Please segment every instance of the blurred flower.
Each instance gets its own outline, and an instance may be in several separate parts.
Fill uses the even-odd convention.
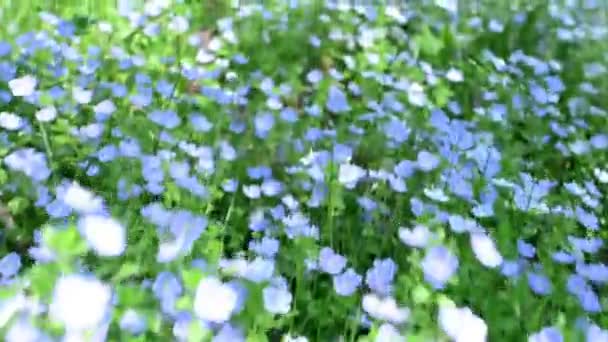
[[[484,233],[478,232],[471,232],[470,238],[471,246],[476,257],[480,262],[484,266],[492,268],[496,268],[502,264],[503,259],[494,242],[491,237]]]
[[[233,288],[223,283],[218,279],[214,277],[207,277],[201,280],[197,288],[194,300],[194,311],[199,318],[203,320],[215,323],[222,323],[229,320],[236,306],[238,297]]]
[[[138,335],[142,333],[146,330],[147,326],[146,318],[135,310],[133,309],[127,309],[120,319],[119,325],[121,329],[128,332],[133,335]]]
[[[397,264],[392,259],[388,258],[386,259],[378,259],[374,260],[372,268],[367,271],[365,281],[369,288],[373,291],[383,296],[389,295],[392,291],[392,283],[397,271]]]
[[[103,200],[89,190],[84,188],[74,181],[60,186],[57,189],[57,197],[66,205],[81,214],[91,214],[103,212]]]
[[[334,289],[338,295],[343,296],[351,296],[357,289],[361,283],[363,277],[357,274],[351,267],[341,274],[335,275],[333,277],[333,283]]]
[[[10,131],[13,131],[21,129],[25,124],[25,120],[20,117],[12,113],[6,112],[0,112],[0,127]]]
[[[53,106],[49,106],[42,108],[36,112],[35,116],[38,121],[43,122],[49,122],[54,120],[57,116],[57,111],[55,107]]]
[[[12,252],[5,255],[0,261],[0,279],[5,280],[10,278],[16,275],[21,267],[21,258],[16,252]]]
[[[345,257],[341,255],[334,252],[331,248],[327,247],[323,247],[320,251],[319,256],[319,265],[321,270],[327,273],[334,275],[339,274],[343,270],[346,265],[347,261]]]
[[[538,332],[530,335],[527,342],[563,342],[563,337],[561,333],[557,328],[553,327],[545,327]]]
[[[462,308],[446,306],[441,306],[439,309],[438,321],[441,328],[454,342],[485,342],[487,339],[487,335],[488,329],[483,319],[477,316],[467,307]]]
[[[263,289],[263,299],[264,307],[269,313],[274,314],[286,314],[291,310],[292,295],[286,287],[281,286],[269,285]]]
[[[28,97],[33,95],[38,82],[34,76],[30,75],[27,75],[20,78],[16,78],[9,81],[8,84],[14,97]]]
[[[60,277],[55,284],[52,301],[49,307],[49,315],[52,320],[64,325],[66,330],[82,332],[99,327],[109,313],[112,295],[111,288],[93,277],[75,274]]]
[[[406,307],[399,307],[394,298],[390,297],[382,298],[374,294],[367,294],[363,296],[362,303],[363,309],[372,317],[379,320],[397,324],[401,324],[406,322],[410,316],[410,309]]]
[[[447,281],[455,274],[458,268],[459,264],[457,257],[445,247],[441,246],[430,247],[421,263],[423,270],[425,280],[431,284],[436,289],[442,289]]]
[[[404,227],[399,228],[398,235],[399,239],[405,244],[409,246],[418,248],[422,248],[426,247],[433,235],[427,227],[423,225],[417,224],[412,229],[402,228]]]
[[[125,228],[117,221],[110,217],[92,214],[93,215],[87,215],[79,221],[79,228],[84,236],[88,243],[99,256],[110,257],[118,256],[123,254],[127,245],[127,238]]]

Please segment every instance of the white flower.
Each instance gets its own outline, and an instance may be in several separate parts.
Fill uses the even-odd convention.
[[[103,21],[102,21],[98,23],[98,27],[101,32],[106,33],[111,33],[113,29],[111,24],[107,22]]]
[[[189,26],[189,23],[187,19],[181,16],[174,16],[168,25],[169,29],[179,34],[184,33],[188,30]]]
[[[371,316],[379,320],[386,321],[396,324],[404,323],[410,317],[410,310],[406,307],[398,307],[395,299],[391,297],[381,298],[374,294],[366,294],[363,298],[362,303],[363,309]]]
[[[271,286],[264,287],[263,294],[263,300],[265,309],[270,313],[275,314],[286,314],[290,311],[291,307],[292,297],[291,293],[285,287],[279,286]]]
[[[445,75],[448,80],[452,82],[462,82],[464,79],[463,73],[459,70],[452,68],[450,68],[446,74],[447,75]]]
[[[409,246],[414,247],[421,248],[426,246],[433,235],[427,227],[423,225],[416,225],[413,229],[409,229],[401,227],[398,232],[398,236],[401,241],[405,244]]]
[[[215,59],[215,55],[207,50],[208,49],[200,49],[197,54],[196,57],[197,62],[201,63],[202,64],[207,64],[213,62]]]
[[[346,187],[350,189],[354,188],[358,181],[366,175],[366,173],[364,169],[356,165],[350,164],[341,164],[339,170],[338,181]]]
[[[126,232],[124,227],[118,222],[112,218],[100,215],[86,215],[80,222],[80,228],[84,236],[88,243],[98,255],[107,257],[118,256],[122,254],[126,248]]]
[[[215,323],[222,323],[229,320],[237,304],[238,295],[233,288],[214,277],[207,277],[200,281],[195,295],[194,304],[194,312],[200,319]]]
[[[102,211],[103,207],[103,201],[89,190],[82,187],[77,182],[71,182],[60,196],[63,202],[74,210],[80,213],[98,213]]]
[[[80,87],[74,87],[72,91],[72,95],[75,101],[79,104],[86,104],[90,103],[91,100],[93,95],[93,91],[91,90],[87,90]]]
[[[455,342],[485,342],[487,338],[487,327],[484,321],[473,313],[468,307],[461,308],[445,306],[439,308],[439,316],[438,318],[439,324],[443,331]]]
[[[19,116],[12,113],[6,112],[1,112],[0,115],[0,127],[1,127],[8,130],[17,130],[21,128],[24,124],[24,120],[20,117]]]
[[[13,96],[20,97],[24,97],[31,96],[34,92],[37,85],[37,79],[31,75],[27,75],[20,78],[16,78],[8,82],[10,88]]]
[[[56,282],[52,301],[49,307],[49,315],[52,320],[63,324],[67,330],[74,331],[81,331],[93,329],[99,326],[106,317],[109,312],[111,302],[112,292],[110,287],[93,277],[75,274],[62,277]]]
[[[374,342],[404,342],[406,341],[405,337],[401,335],[395,326],[385,323],[380,326]]]
[[[423,189],[424,194],[431,199],[440,202],[445,202],[449,201],[449,198],[442,189],[438,188],[427,188]]]
[[[476,257],[480,262],[483,265],[487,267],[493,268],[497,267],[502,264],[503,258],[500,253],[497,249],[494,242],[487,234],[479,232],[470,234],[470,240],[473,251]]]
[[[593,171],[595,176],[598,180],[599,182],[604,184],[608,183],[608,172],[604,170],[597,168],[596,167]]]
[[[116,107],[114,103],[110,100],[107,99],[100,102],[93,107],[95,113],[110,115],[111,114],[116,110]]]
[[[5,339],[6,342],[30,342],[51,341],[48,337],[44,336],[42,332],[35,327],[26,319],[21,318],[21,319],[16,320],[6,334]]]
[[[49,122],[54,120],[57,116],[57,111],[55,107],[51,105],[43,108],[37,111],[35,115],[36,119],[41,122]]]
[[[425,95],[424,88],[419,83],[413,82],[409,87],[407,91],[408,95],[408,99],[411,104],[419,107],[424,106],[427,102],[426,93]]]

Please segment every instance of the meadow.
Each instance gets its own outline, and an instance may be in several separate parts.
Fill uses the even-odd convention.
[[[86,341],[289,342],[320,341],[397,342],[457,341],[608,342],[608,208],[604,203],[608,185],[608,6],[599,1],[466,1],[456,8],[453,1],[378,2],[375,6],[337,1],[241,1],[236,7],[227,1],[151,0],[134,7],[103,1],[28,1],[0,3],[0,339],[7,342]]]

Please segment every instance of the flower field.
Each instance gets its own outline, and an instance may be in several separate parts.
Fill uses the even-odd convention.
[[[0,219],[0,340],[11,342],[66,341],[211,341],[215,342],[332,341],[388,342],[475,341],[608,341],[608,207],[604,202],[608,187],[608,8],[600,1],[480,1],[472,8],[453,8],[450,1],[417,1],[371,5],[332,1],[271,1],[230,6],[227,1],[149,0],[142,6],[68,9],[56,6],[0,5]]]

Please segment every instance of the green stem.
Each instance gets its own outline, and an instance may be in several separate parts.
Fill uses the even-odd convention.
[[[334,190],[334,185],[333,176],[334,170],[333,163],[330,163],[330,170],[329,185],[328,183],[329,188],[327,210],[328,230],[330,247],[333,248],[334,246],[333,240],[334,220],[334,198],[333,194]]]
[[[43,141],[48,161],[51,166],[51,169],[54,169],[54,162],[53,155],[49,139],[45,128],[42,122],[38,122],[38,124]]]

